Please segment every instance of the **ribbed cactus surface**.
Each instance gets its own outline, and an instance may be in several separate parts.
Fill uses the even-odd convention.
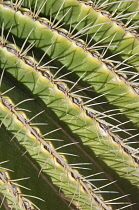
[[[82,0],[13,0],[9,1],[3,0],[0,5],[0,122],[0,209],[25,210],[33,210],[37,209],[44,210],[62,210],[71,209],[88,210],[139,209],[139,119],[139,36],[138,32],[139,24],[139,0],[96,0],[92,1]]]

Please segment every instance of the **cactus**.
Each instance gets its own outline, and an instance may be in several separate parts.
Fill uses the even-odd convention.
[[[139,209],[139,154],[138,140],[139,122],[138,118],[139,112],[139,89],[138,85],[139,57],[138,12],[139,4],[137,0],[123,1],[101,0],[97,1],[77,0],[2,0],[0,4],[0,26],[1,30],[0,41],[0,142],[0,209],[7,209],[29,210],[38,209],[42,210],[47,209],[75,209],[86,210]]]

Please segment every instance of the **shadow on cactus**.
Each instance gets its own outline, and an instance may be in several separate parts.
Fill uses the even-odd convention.
[[[139,4],[137,0],[126,1],[102,0],[97,1],[57,0],[15,0],[9,1],[0,1],[0,25],[1,29],[0,44],[0,152],[0,209],[41,209],[71,209],[90,210],[103,209],[107,210],[114,209],[130,209],[135,210],[139,208],[139,155],[138,137],[139,127],[139,89],[138,85],[139,57],[138,12]]]

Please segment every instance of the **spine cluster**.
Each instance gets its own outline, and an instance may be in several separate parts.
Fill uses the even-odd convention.
[[[27,118],[26,118],[25,114],[22,114],[18,113],[14,105],[8,99],[1,96],[0,99],[2,103],[10,112],[14,114],[17,118],[30,133],[31,134],[35,137],[36,140],[40,142],[40,143],[47,152],[54,157],[54,158],[57,162],[59,164],[69,173],[70,173],[71,177],[78,182],[85,192],[89,195],[91,199],[95,200],[102,208],[107,209],[112,209],[106,204],[105,204],[101,196],[96,194],[95,191],[95,190],[99,190],[96,188],[97,189],[93,189],[90,183],[81,175],[77,172],[72,169],[64,159],[61,155],[60,156],[52,146],[50,142],[46,142],[44,138],[39,132],[37,129],[33,128],[30,124],[31,123],[29,119]]]
[[[55,31],[60,35],[65,37],[71,42],[75,43],[77,46],[82,48],[83,50],[92,55],[93,58],[97,58],[103,66],[103,63],[110,71],[114,73],[117,80],[121,80],[125,82],[128,86],[129,87],[138,95],[139,93],[139,87],[133,82],[129,80],[126,74],[117,69],[116,68],[113,63],[108,61],[102,57],[100,53],[94,49],[92,49],[81,39],[77,39],[72,36],[66,29],[60,28],[54,24],[49,20],[46,18],[40,18],[40,17],[35,15],[33,12],[28,9],[24,8],[17,8],[16,4],[5,2],[3,2],[4,6],[10,7],[16,11],[20,10],[19,11],[24,15],[26,15],[28,16],[35,21],[38,21],[45,26],[53,31]],[[126,30],[126,29],[121,21],[118,21],[112,18],[109,13],[103,11],[102,15],[106,15],[111,21],[113,21],[118,25],[119,25],[124,28],[125,32]],[[78,1],[88,6],[91,6],[94,10],[93,4],[92,2],[88,2],[84,3],[82,1]],[[137,34],[135,31],[131,30],[130,33],[137,36]],[[96,8],[95,10],[98,12],[98,11]]]
[[[32,160],[32,166],[40,169],[39,175],[44,173],[48,184],[61,200],[64,205],[78,209],[103,209],[107,210],[122,209],[132,206],[136,201],[135,192],[138,196],[139,160],[139,151],[137,147],[138,139],[130,141],[137,136],[139,104],[138,67],[139,36],[132,26],[128,28],[129,23],[136,19],[132,12],[129,20],[125,23],[119,20],[121,14],[130,10],[130,6],[114,17],[120,6],[111,14],[105,10],[101,10],[100,2],[79,0],[68,1],[56,0],[45,1],[39,0],[28,1],[24,0],[0,1],[1,18],[2,22],[1,26],[0,47],[1,57],[0,62],[2,71],[0,81],[0,92],[1,122],[0,126],[6,127],[7,131],[12,135],[11,141],[15,138],[20,145],[25,151],[23,155],[27,152],[28,162]],[[20,186],[10,179],[7,170],[0,170],[0,185],[4,187],[12,199],[11,204],[6,194],[1,190],[4,200],[12,210],[13,202],[15,209],[32,210],[38,208],[20,192]],[[93,174],[89,176],[87,170],[82,174],[83,165],[92,163]],[[39,123],[33,123],[34,119],[44,111],[36,112],[45,106],[44,116],[39,118]],[[26,99],[26,96],[36,97],[34,103],[24,104],[23,109],[18,106],[33,99]],[[49,121],[49,127],[40,128],[42,121]],[[73,151],[80,156],[79,164],[71,155],[76,156]],[[98,180],[91,177],[101,174],[100,170],[104,172]],[[52,195],[52,204],[48,197],[48,206],[54,204]],[[11,85],[17,86],[11,94]],[[57,63],[58,68],[50,65],[50,63]],[[54,138],[49,139],[45,136],[51,134]],[[62,129],[57,135],[53,132]],[[120,193],[119,197],[115,196],[116,191]],[[31,118],[29,116],[34,113],[38,113]],[[122,188],[122,180],[126,180],[123,184],[125,188]],[[99,100],[103,96],[106,101]],[[33,113],[25,113],[32,109]],[[46,189],[41,189],[43,195]],[[98,46],[99,42],[105,46]],[[64,144],[62,138],[68,143]],[[66,148],[71,145],[75,147]],[[51,131],[46,134],[46,130]],[[108,184],[104,184],[107,179]],[[54,130],[50,128],[59,128]],[[72,76],[68,75],[73,72]]]
[[[126,25],[120,20],[118,20],[114,17],[113,17],[109,11],[101,10],[98,5],[97,5],[93,2],[92,1],[84,2],[80,0],[77,1],[93,8],[96,12],[99,12],[103,15],[109,18],[110,21],[112,21],[117,25],[121,27],[127,32],[129,32],[139,40],[139,35],[136,30],[129,28],[131,27],[127,28]]]
[[[81,111],[83,111],[85,115],[89,117],[99,125],[101,131],[102,128],[104,132],[107,133],[107,134],[112,141],[116,143],[119,148],[119,145],[121,149],[128,155],[133,159],[135,163],[139,164],[139,161],[138,150],[131,147],[125,144],[123,139],[122,139],[117,135],[112,132],[109,126],[105,121],[101,121],[97,116],[98,116],[98,112],[97,112],[93,109],[87,108],[84,104],[82,99],[78,96],[78,97],[75,95],[69,92],[69,90],[66,84],[62,82],[57,81],[53,76],[53,75],[50,71],[50,69],[47,69],[43,70],[33,58],[29,56],[20,56],[20,51],[13,45],[9,45],[5,43],[4,46],[3,45],[1,41],[1,45],[4,47],[6,47],[9,52],[13,53],[20,58],[27,64],[32,67],[35,71],[37,71],[41,73],[43,77],[47,78],[53,85],[56,85],[57,89],[61,91],[67,98],[79,107]]]
[[[19,187],[16,186],[16,182],[15,184],[14,182],[10,180],[8,173],[8,172],[0,170],[0,180],[3,184],[6,189],[11,196],[12,198],[13,196],[14,203],[14,207],[10,206],[8,207],[11,209],[19,209],[19,208],[27,210],[34,210],[34,207],[33,207],[31,202],[23,196],[21,192],[20,191]]]

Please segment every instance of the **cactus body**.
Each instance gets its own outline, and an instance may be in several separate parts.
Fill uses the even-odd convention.
[[[104,210],[119,209],[139,209],[138,199],[139,193],[139,151],[138,147],[139,109],[138,65],[139,59],[138,13],[139,1],[120,1],[118,7],[115,1],[103,1],[51,0],[44,1],[40,0],[18,1],[0,1],[0,26],[1,30],[0,43],[0,143],[0,188],[1,208],[22,209],[74,209],[93,210],[100,209]],[[31,189],[28,194],[27,188]],[[19,184],[21,180],[23,185]]]

